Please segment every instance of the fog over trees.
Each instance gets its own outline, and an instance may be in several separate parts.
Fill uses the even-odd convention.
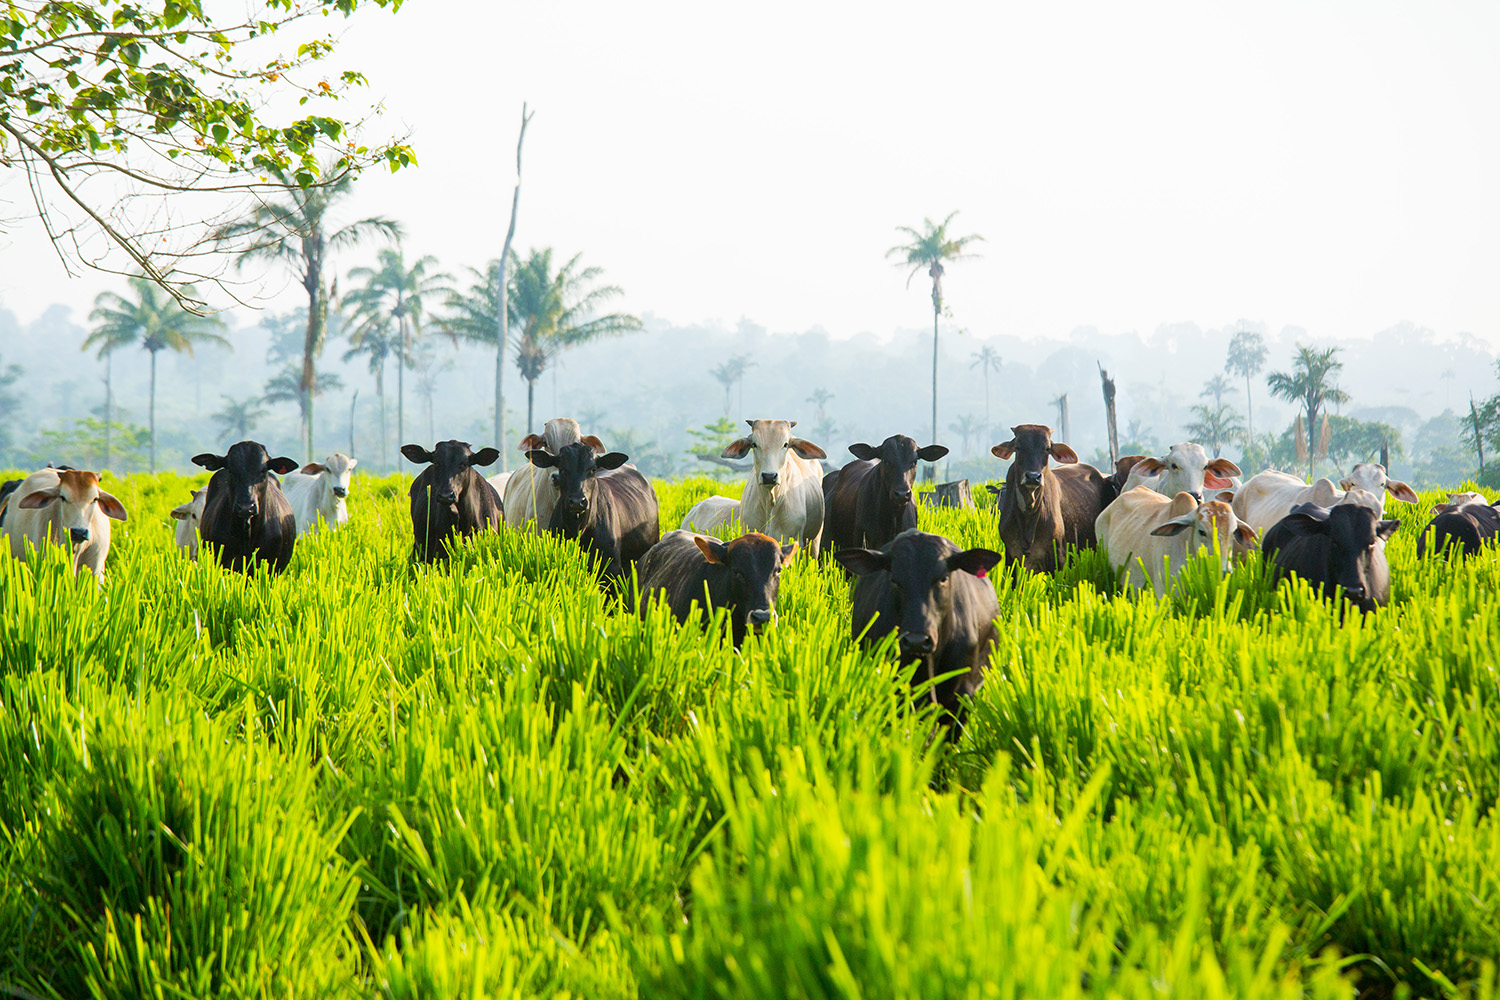
[[[1087,462],[1108,462],[1099,363],[1116,379],[1120,453],[1156,453],[1209,427],[1224,427],[1220,450],[1252,472],[1268,464],[1296,470],[1292,424],[1298,407],[1269,393],[1266,375],[1291,369],[1298,347],[1339,347],[1336,386],[1349,400],[1329,407],[1332,441],[1319,475],[1375,456],[1388,438],[1393,474],[1418,484],[1454,486],[1479,470],[1474,447],[1464,441],[1471,392],[1480,407],[1500,393],[1494,350],[1470,333],[1441,334],[1409,322],[1343,340],[1293,326],[1273,330],[1251,319],[1211,325],[1169,321],[1150,331],[1105,331],[1081,325],[1063,342],[967,330],[945,320],[938,364],[940,442],[953,449],[939,477],[998,478],[1005,466],[987,451],[1014,423],[1057,423],[1056,398],[1067,394],[1072,445]],[[903,432],[925,442],[930,424],[931,330],[913,324],[885,337],[868,332],[838,338],[825,330],[769,331],[752,319],[685,324],[647,313],[640,332],[589,343],[560,354],[535,384],[536,424],[551,416],[574,416],[656,476],[730,471],[691,456],[725,416],[724,364],[741,358],[728,415],[731,427],[748,417],[793,418],[842,465],[848,444]],[[227,348],[203,343],[192,355],[167,353],[158,359],[157,466],[187,471],[189,455],[221,444],[236,407],[253,411],[253,435],[277,453],[303,454],[299,407],[277,401],[267,385],[301,353],[305,314],[240,310],[224,314]],[[0,464],[21,468],[53,461],[92,466],[102,460],[105,364],[80,348],[90,331],[88,303],[56,304],[26,325],[0,304],[0,371],[18,364],[24,376],[0,387],[0,404],[14,411]],[[493,349],[430,332],[409,359],[411,385],[428,387],[406,422],[406,438],[428,445],[429,411],[434,435],[488,445],[493,434]],[[380,398],[368,358],[349,353],[351,324],[334,309],[319,371],[325,387],[314,413],[313,454],[350,451],[372,472],[397,465],[394,406],[387,405],[386,455],[381,455]],[[150,360],[146,351],[121,351],[113,359],[115,424],[111,465],[120,472],[147,467]],[[1257,445],[1248,457],[1243,429],[1246,379],[1226,366],[1231,339],[1243,331],[1261,334],[1267,354],[1264,369],[1249,380]],[[514,468],[524,427],[525,383],[513,362],[507,368],[507,464]],[[383,375],[388,393],[397,374],[392,356]],[[999,362],[976,366],[973,358],[987,349]],[[990,433],[984,437],[987,375]]]

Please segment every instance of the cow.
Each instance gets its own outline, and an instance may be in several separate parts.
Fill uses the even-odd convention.
[[[949,449],[940,445],[918,446],[913,438],[898,434],[886,438],[878,448],[865,443],[850,444],[848,449],[857,459],[824,479],[822,485],[824,504],[824,535],[828,543],[841,547],[881,548],[902,532],[917,526],[917,507],[913,499],[913,485],[918,461],[936,462],[947,454]]]
[[[341,453],[334,453],[326,458],[323,463],[311,463],[284,477],[282,484],[283,492],[292,508],[299,535],[316,532],[321,524],[326,524],[331,531],[348,521],[347,499],[352,471],[359,461]]]
[[[1205,497],[1205,490],[1211,496],[1218,491],[1237,488],[1241,471],[1238,466],[1227,458],[1209,459],[1202,446],[1194,443],[1180,443],[1171,446],[1167,455],[1160,458],[1148,458],[1132,466],[1121,491],[1127,491],[1138,485],[1145,485],[1170,498],[1181,492],[1187,492],[1200,503]],[[1117,465],[1116,476],[1120,473]]]
[[[782,569],[792,561],[799,546],[795,541],[784,546],[762,533],[747,533],[727,542],[685,530],[668,531],[646,554],[639,564],[640,610],[643,614],[652,600],[664,600],[677,620],[686,623],[695,604],[704,625],[711,621],[712,609],[727,608],[733,644],[737,649],[751,630],[757,633],[776,620],[776,602]]]
[[[127,511],[117,498],[99,488],[99,475],[90,471],[48,468],[29,474],[0,504],[0,534],[8,536],[10,553],[17,558],[24,558],[27,543],[39,550],[47,545],[72,545],[74,575],[82,568],[88,569],[98,581],[102,579],[111,539],[110,520],[127,520]]]
[[[1146,486],[1139,486],[1120,496],[1100,513],[1095,523],[1097,543],[1107,551],[1110,564],[1116,571],[1126,568],[1125,583],[1132,589],[1141,589],[1149,583],[1159,596],[1165,593],[1171,579],[1200,548],[1217,549],[1220,573],[1228,572],[1236,551],[1248,551],[1258,543],[1254,531],[1238,521],[1230,504],[1222,500],[1199,502],[1184,491],[1169,499]]]
[[[712,518],[695,506],[688,516],[706,534],[723,525],[737,512],[744,531],[764,532],[781,542],[796,541],[814,558],[818,556],[823,531],[824,509],[822,486],[823,470],[819,460],[828,457],[821,447],[791,434],[796,421],[756,419],[747,421],[751,433],[728,444],[720,456],[738,460],[753,452],[753,464],[736,510],[718,502]]]
[[[170,512],[170,516],[177,521],[174,532],[176,545],[189,560],[197,561],[200,543],[200,527],[206,503],[207,489],[192,490],[192,499],[187,503],[178,506]]]
[[[995,623],[1000,611],[994,590],[985,577],[1003,558],[999,553],[981,548],[963,550],[942,536],[909,529],[879,550],[848,548],[837,550],[833,557],[857,577],[853,590],[852,635],[869,647],[892,633],[897,633],[897,651],[902,662],[919,664],[911,682],[918,685],[951,674],[930,688],[925,697],[939,706],[950,733],[963,722],[960,696],[973,695],[981,685],[999,635]]]
[[[547,531],[577,541],[603,565],[606,580],[618,585],[626,578],[636,562],[660,539],[659,504],[652,486],[636,468],[625,466],[629,456],[616,452],[597,455],[591,443],[579,442],[563,446],[556,455],[540,448],[528,452],[528,458],[536,468],[553,470],[550,479],[557,496]]]
[[[1234,505],[1238,517],[1262,534],[1285,516],[1297,505],[1308,503],[1323,507],[1354,501],[1349,497],[1363,497],[1382,518],[1387,494],[1406,503],[1418,503],[1416,492],[1407,483],[1388,479],[1383,466],[1373,463],[1358,463],[1338,486],[1325,477],[1309,485],[1299,477],[1275,470],[1261,472],[1247,480],[1235,493]]]
[[[431,563],[445,556],[445,544],[453,537],[468,537],[482,531],[498,531],[503,523],[501,498],[474,466],[488,466],[499,458],[499,450],[488,446],[474,453],[467,442],[448,440],[439,442],[430,451],[417,444],[402,445],[401,452],[411,463],[428,465],[416,478],[409,491],[414,537],[414,556],[418,561]]]
[[[1014,457],[1000,495],[999,535],[1008,565],[1019,564],[1033,572],[1054,572],[1062,565],[1067,549],[1093,548],[1095,541],[1095,521],[1109,499],[1109,483],[1094,467],[1079,463],[1078,456],[1067,444],[1051,442],[1051,428],[1040,424],[1023,424],[1012,427],[1013,439],[993,447],[990,452],[1002,460]],[[1048,465],[1049,456],[1063,465],[1054,469]]]
[[[499,497],[504,497],[510,480],[514,475],[514,471],[507,471],[486,477],[486,479]],[[531,468],[528,464],[527,468]]]
[[[505,483],[502,493],[506,527],[525,528],[539,534],[548,530],[557,495],[552,479],[533,464],[527,464],[516,470]],[[604,455],[606,448],[597,436],[583,434],[577,421],[570,418],[553,418],[545,422],[543,434],[528,434],[520,441],[519,450],[524,454],[540,449],[556,456],[565,445],[582,442],[589,445],[596,455]]]
[[[1137,486],[1142,485],[1154,478],[1143,472],[1132,477],[1132,473],[1137,465],[1148,460],[1150,456],[1140,455],[1123,456],[1115,461],[1115,472],[1107,479],[1110,485],[1110,499],[1120,496]]]
[[[689,509],[680,526],[680,530],[705,533],[715,531],[730,525],[740,517],[740,500],[718,495],[713,495],[698,502]]]
[[[1389,601],[1389,571],[1384,552],[1385,542],[1399,528],[1400,520],[1379,518],[1373,498],[1367,496],[1329,508],[1309,503],[1299,504],[1266,532],[1261,541],[1262,551],[1273,566],[1273,578],[1279,580],[1293,573],[1305,580],[1324,597],[1335,600],[1339,595],[1363,612],[1373,612]]]
[[[1418,540],[1417,555],[1422,558],[1427,552],[1442,553],[1450,545],[1457,545],[1465,555],[1474,555],[1500,535],[1500,511],[1480,494],[1474,493],[1451,494],[1449,500],[1434,507],[1431,521]],[[1429,537],[1433,540],[1429,549]]]
[[[222,456],[204,452],[191,458],[192,463],[214,472],[208,485],[199,529],[202,540],[215,546],[220,564],[226,569],[250,573],[258,564],[274,572],[283,572],[293,556],[297,530],[290,505],[283,494],[277,477],[298,469],[298,463],[289,457],[272,458],[259,442],[246,440],[236,443]]]

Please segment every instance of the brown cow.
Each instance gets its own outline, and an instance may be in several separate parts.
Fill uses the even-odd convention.
[[[1014,438],[990,449],[998,459],[1015,458],[1007,474],[1005,488],[1000,495],[1001,511],[998,530],[1008,565],[1018,562],[1033,572],[1055,572],[1061,565],[1069,548],[1092,548],[1095,544],[1095,520],[1111,498],[1111,485],[1095,467],[1079,463],[1077,454],[1066,444],[1052,442],[1050,426],[1023,423],[1012,428]],[[1065,465],[1055,469],[1048,466],[1049,457]]]

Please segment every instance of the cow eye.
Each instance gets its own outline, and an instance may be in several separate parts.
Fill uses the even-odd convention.
[[[551,474],[551,479],[554,485],[560,485],[561,478],[558,473]]]

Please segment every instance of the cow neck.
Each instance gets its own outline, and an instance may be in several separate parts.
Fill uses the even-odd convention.
[[[1022,556],[1029,556],[1032,550],[1044,503],[1044,499],[1042,495],[1045,490],[1045,474],[1043,488],[1038,490],[1037,500],[1035,504],[1029,511],[1025,508],[1020,500],[1019,485],[1017,489],[1016,511],[1022,521],[1023,533],[1025,541],[1022,551]]]

